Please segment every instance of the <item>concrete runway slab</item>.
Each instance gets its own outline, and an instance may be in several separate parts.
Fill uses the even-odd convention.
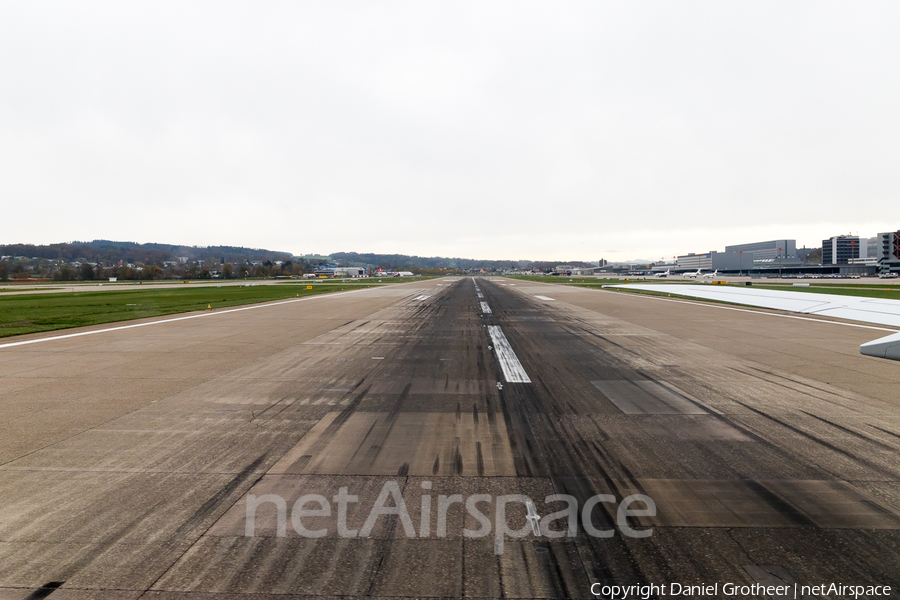
[[[50,598],[191,598],[432,597],[587,598],[593,582],[754,581],[770,568],[804,583],[834,580],[900,585],[900,460],[899,365],[858,355],[859,341],[872,333],[824,321],[784,319],[762,311],[724,311],[701,305],[551,285],[519,284],[467,278],[405,284],[348,295],[0,349],[0,599],[47,593]],[[530,382],[508,382],[487,328],[501,329]],[[650,536],[629,538],[619,524],[618,501],[635,494],[651,498],[657,515],[624,517],[627,526]],[[293,518],[296,500],[313,495],[325,499],[331,513]],[[345,526],[357,536],[339,534],[339,497],[344,489],[357,500],[347,504]],[[410,521],[396,514],[372,515],[373,507],[396,509],[393,484],[406,506]],[[264,497],[253,531],[247,536],[248,506]],[[577,507],[569,530],[569,500]]]

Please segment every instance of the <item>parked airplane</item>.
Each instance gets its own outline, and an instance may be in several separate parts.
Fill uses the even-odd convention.
[[[714,272],[708,273],[701,275],[701,277],[706,278],[713,278],[717,277],[718,270],[716,269]]]
[[[699,269],[695,272],[691,273],[686,273],[682,276],[690,278],[695,278],[701,276],[701,269],[697,268]]]
[[[410,277],[414,276],[414,273],[407,271],[394,271],[386,272],[379,268],[374,275],[376,277]]]
[[[663,272],[655,274],[655,277],[662,277],[660,278],[668,277],[670,273],[670,269],[668,269],[664,272]]]

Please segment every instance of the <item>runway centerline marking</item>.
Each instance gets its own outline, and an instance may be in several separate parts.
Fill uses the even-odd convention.
[[[500,326],[492,325],[488,327],[488,332],[493,342],[499,362],[505,378],[508,383],[531,383],[531,381],[509,343]]]
[[[487,302],[480,302],[481,309],[483,314],[492,314],[492,312]]]
[[[547,301],[555,301],[555,299],[546,296],[540,295],[535,295],[535,299],[536,298]]]

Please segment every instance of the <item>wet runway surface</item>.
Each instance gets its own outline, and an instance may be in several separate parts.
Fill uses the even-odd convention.
[[[53,598],[258,598],[299,596],[591,598],[591,584],[833,582],[900,586],[900,399],[888,391],[900,381],[900,365],[854,355],[853,335],[830,324],[784,323],[762,316],[704,312],[704,307],[500,279],[464,278],[415,283],[237,314],[0,350],[0,409],[4,417],[0,459],[0,598],[48,597]],[[800,333],[818,337],[793,361],[775,355]],[[830,361],[848,366],[819,372],[813,367]],[[849,346],[846,361],[828,352]],[[685,336],[691,318],[706,322]]]

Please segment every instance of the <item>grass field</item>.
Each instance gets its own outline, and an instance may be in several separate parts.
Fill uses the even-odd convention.
[[[0,337],[3,337],[173,314],[207,309],[209,305],[214,309],[268,301],[281,300],[350,289],[360,289],[379,286],[375,283],[352,286],[320,283],[307,290],[307,282],[290,284],[272,285],[207,287],[117,291],[79,290],[75,292],[0,296]]]

